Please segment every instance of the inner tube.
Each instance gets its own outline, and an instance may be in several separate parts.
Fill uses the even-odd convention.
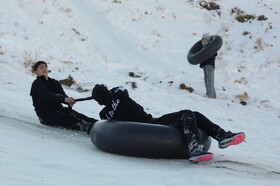
[[[183,133],[177,128],[169,126],[156,124],[151,124],[135,122],[122,121],[118,121],[100,120],[94,124],[90,131],[90,138],[93,144],[99,149],[108,152],[122,155],[149,158],[172,159],[185,159],[189,157],[189,151],[187,146],[184,140]],[[204,151],[208,151],[210,147],[211,143],[211,138],[199,129],[200,137],[201,141],[199,142],[204,145]]]
[[[188,62],[193,65],[196,65],[201,63],[208,59],[216,53],[222,47],[223,43],[223,41],[221,37],[217,35],[213,35],[209,38],[211,38],[211,41],[207,46],[202,48],[202,44],[201,40],[197,41],[191,48],[188,53],[187,58]]]

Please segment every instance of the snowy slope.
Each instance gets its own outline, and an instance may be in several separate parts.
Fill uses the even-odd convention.
[[[280,41],[279,28],[280,3],[275,0],[258,0],[254,1],[244,0],[239,2],[223,0],[213,1],[219,5],[221,9],[209,11],[202,7],[199,0],[175,0],[171,1],[145,0],[105,0],[101,1],[47,0],[38,1],[32,0],[0,0],[0,169],[0,185],[143,185],[237,185],[280,185],[280,154],[278,137],[280,130],[280,64],[279,45]],[[89,96],[91,88],[97,83],[104,83],[110,87],[124,85],[130,92],[131,97],[143,105],[147,112],[157,116],[182,109],[198,110],[225,129],[235,131],[245,131],[247,135],[246,142],[238,146],[222,150],[217,147],[217,143],[213,141],[210,151],[215,154],[214,161],[200,164],[192,164],[185,160],[159,160],[129,157],[105,153],[95,148],[86,134],[48,127],[40,124],[35,114],[29,94],[31,84],[36,77],[30,71],[32,63],[37,60],[46,60],[51,71],[50,76],[59,80],[72,76],[76,82],[71,88],[65,87],[66,94],[76,98]],[[216,61],[215,84],[218,98],[214,100],[204,97],[205,91],[202,71],[198,66],[190,65],[186,59],[188,49],[206,32],[221,35],[224,42]],[[97,118],[101,107],[93,101],[76,103],[75,109],[90,116]],[[255,16],[257,18],[242,23],[235,20],[236,12]],[[193,88],[193,94],[179,88],[181,82]],[[141,77],[130,77],[128,72],[132,72]],[[256,20],[261,15],[265,15],[266,20]],[[248,105],[244,106],[238,102],[244,99]],[[132,88],[131,83],[136,83],[137,88]]]

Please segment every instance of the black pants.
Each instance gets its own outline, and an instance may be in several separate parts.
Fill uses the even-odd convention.
[[[89,129],[97,120],[93,118],[90,118],[72,109],[67,108],[63,107],[65,108],[61,108],[45,112],[39,116],[40,122],[43,124],[51,126],[55,126],[62,127],[67,129],[76,130],[87,132],[88,132]]]
[[[189,110],[183,110],[181,111],[172,113],[164,115],[158,118],[156,118],[151,121],[150,122],[158,124],[167,125],[177,127],[181,129],[184,135],[186,142],[187,143],[190,150],[190,152],[198,146],[200,140],[199,139],[199,135],[198,128],[204,132],[208,135],[215,139],[224,131],[222,128],[215,124],[202,114],[198,112],[194,112]]]

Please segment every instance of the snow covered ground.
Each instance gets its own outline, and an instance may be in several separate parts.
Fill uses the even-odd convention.
[[[0,0],[0,179],[0,186],[61,185],[74,186],[101,185],[146,185],[172,186],[185,185],[213,185],[217,186],[232,185],[280,185],[280,151],[279,147],[280,119],[280,62],[279,45],[280,41],[279,28],[280,3],[276,0],[234,1],[218,0],[212,1],[219,5],[219,9],[209,11],[202,7],[206,3],[199,0],[104,0],[100,1],[88,0],[79,1],[71,0]],[[92,88],[96,83],[103,83],[111,87],[121,85],[125,86],[135,100],[142,104],[147,111],[156,117],[164,114],[182,109],[198,110],[225,129],[233,131],[244,131],[247,135],[246,142],[224,150],[218,149],[217,142],[213,140],[210,150],[216,155],[212,162],[193,164],[185,160],[171,160],[136,158],[111,154],[98,150],[84,133],[48,127],[40,124],[35,114],[29,94],[31,84],[36,77],[30,71],[32,63],[38,60],[48,61],[50,72],[49,76],[58,80],[65,79],[70,75],[76,82],[70,87],[64,87],[67,95],[77,98],[89,96]],[[215,81],[217,99],[204,98],[205,90],[202,70],[197,66],[188,64],[186,58],[189,48],[206,32],[222,36],[224,43],[216,60]],[[89,116],[97,118],[101,107],[93,101],[78,102],[73,108]],[[236,16],[241,14],[248,18],[255,17],[242,23],[236,20]],[[194,89],[192,93],[178,87],[182,83]],[[242,105],[239,101],[246,101],[246,106]],[[128,74],[133,72],[136,76],[132,77]],[[138,88],[131,88],[135,83]]]

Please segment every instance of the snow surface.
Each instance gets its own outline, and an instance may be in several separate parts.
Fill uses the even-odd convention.
[[[219,0],[213,1],[220,5],[220,9],[209,11],[201,7],[198,0],[104,0],[100,1],[90,0],[77,1],[72,0],[0,0],[0,163],[0,186],[60,185],[75,186],[97,185],[146,186],[213,185],[217,186],[232,185],[280,185],[280,152],[279,148],[280,118],[280,62],[279,45],[280,41],[279,28],[280,1],[274,0],[249,0],[235,1]],[[34,111],[29,93],[31,84],[36,77],[30,71],[32,62],[43,59],[49,63],[50,76],[59,80],[72,76],[76,82],[72,87],[64,87],[67,95],[77,98],[89,96],[92,88],[96,83],[103,83],[111,87],[122,85],[126,87],[134,99],[144,106],[145,110],[156,117],[168,113],[182,109],[198,110],[227,130],[247,132],[246,142],[224,150],[217,148],[217,142],[213,140],[210,150],[215,154],[214,161],[196,164],[190,163],[186,160],[171,160],[136,158],[107,153],[99,150],[92,144],[88,136],[84,133],[48,127],[40,124]],[[209,99],[204,96],[205,92],[202,70],[197,66],[189,64],[186,59],[188,50],[205,32],[221,35],[224,42],[216,61],[215,80],[217,99]],[[93,101],[75,103],[74,109],[89,116],[97,118],[101,107]],[[231,12],[235,8],[256,16],[263,15],[269,19],[264,21],[252,20],[242,23],[235,19],[236,14]],[[178,87],[182,83],[194,89],[192,93]],[[245,107],[238,102],[243,99],[248,103]],[[131,71],[139,77],[128,76]],[[137,88],[132,88],[132,83],[136,83]]]

